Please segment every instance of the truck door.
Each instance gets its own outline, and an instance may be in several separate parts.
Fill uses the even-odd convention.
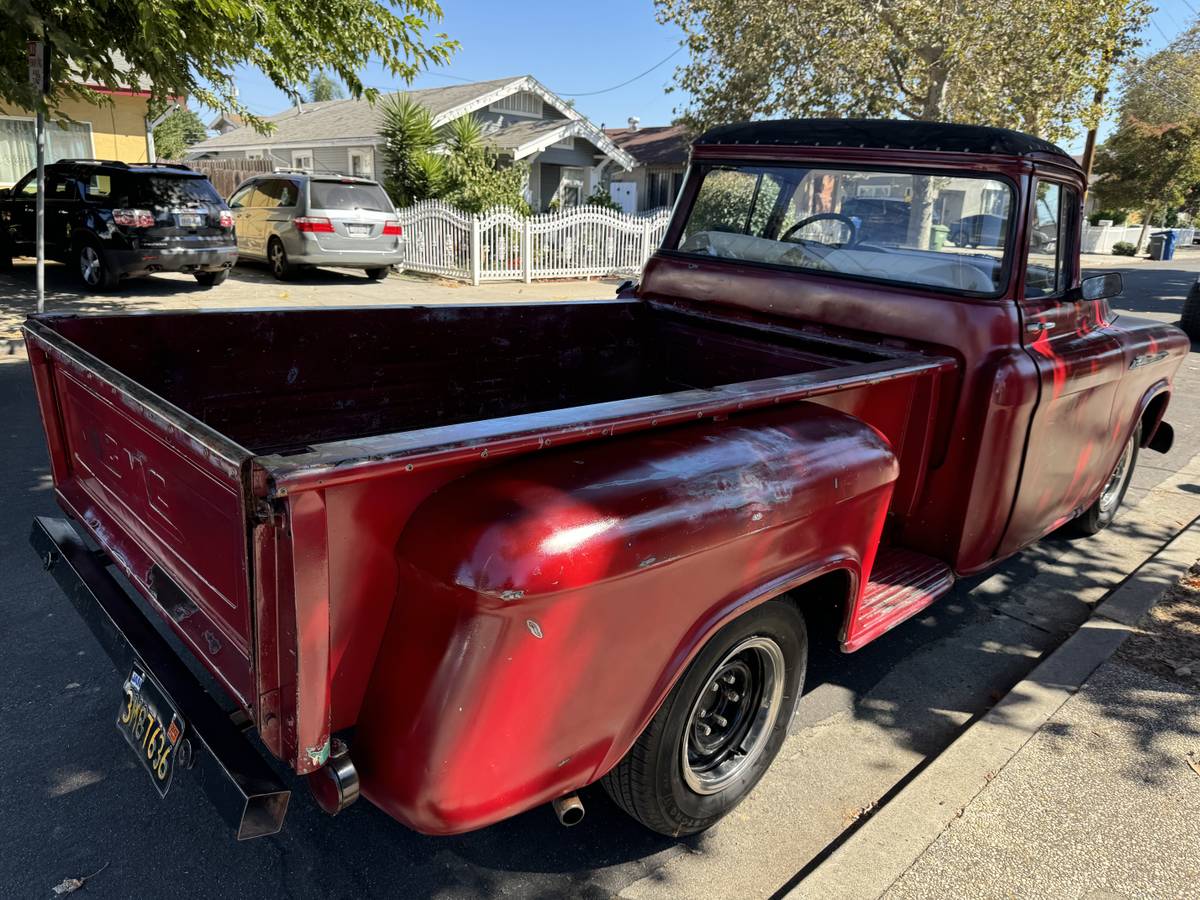
[[[1073,516],[1090,501],[1114,462],[1110,425],[1114,396],[1124,363],[1120,344],[1109,327],[1110,314],[1107,303],[1078,300],[1070,288],[1078,283],[1079,226],[1082,210],[1076,187],[1039,177],[1032,192],[1020,310],[1024,348],[1036,365],[1040,384],[1038,404],[1031,421],[1017,496],[1000,550],[1002,557],[1036,540]]]

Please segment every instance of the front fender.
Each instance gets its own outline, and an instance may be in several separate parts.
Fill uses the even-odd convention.
[[[398,819],[426,833],[453,833],[481,827],[592,782],[622,757],[707,637],[738,612],[834,565],[857,571],[873,554],[897,473],[896,458],[882,435],[860,420],[814,404],[801,403],[771,412],[629,436],[621,440],[530,457],[464,477],[434,493],[413,516],[398,543],[399,590],[360,715],[354,742],[364,795]]]

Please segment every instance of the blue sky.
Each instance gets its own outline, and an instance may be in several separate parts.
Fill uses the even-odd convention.
[[[463,45],[449,66],[418,76],[413,87],[443,86],[462,79],[475,81],[530,73],[555,93],[576,96],[576,108],[596,122],[611,127],[622,126],[630,115],[638,116],[644,126],[670,122],[673,109],[687,102],[680,93],[666,93],[675,66],[687,58],[681,52],[632,84],[606,91],[651,67],[678,49],[679,29],[656,23],[652,0],[613,0],[596,6],[559,0],[522,0],[516,3],[498,3],[493,0],[443,0],[444,19],[435,30],[445,31]],[[1197,16],[1200,0],[1160,0],[1145,33],[1145,54],[1163,46]],[[241,100],[257,114],[270,114],[284,109],[290,101],[255,70],[243,69],[238,76]],[[390,91],[402,87],[376,64],[367,71],[363,82]],[[1067,148],[1078,153],[1083,143],[1082,136]]]

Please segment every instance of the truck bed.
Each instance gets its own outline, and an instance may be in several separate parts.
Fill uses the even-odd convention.
[[[595,302],[72,316],[59,314],[31,317],[26,331],[59,500],[241,705],[251,712],[266,746],[302,773],[318,767],[331,730],[354,724],[396,585],[395,546],[408,518],[432,492],[473,470],[576,442],[614,440],[613,453],[642,452],[621,440],[639,433],[808,399],[859,418],[887,440],[901,463],[891,508],[901,513],[915,499],[931,449],[941,380],[951,361],[753,319],[720,318],[669,305],[617,300]]]

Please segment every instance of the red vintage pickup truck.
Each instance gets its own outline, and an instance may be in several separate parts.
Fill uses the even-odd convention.
[[[308,781],[320,806],[335,813],[361,795],[413,829],[437,835],[476,829],[549,801],[568,825],[583,816],[577,790],[599,780],[616,803],[648,827],[674,836],[707,828],[750,792],[780,748],[804,683],[810,615],[818,608],[841,617],[841,649],[852,652],[935,601],[959,576],[979,572],[1067,523],[1086,534],[1107,526],[1120,504],[1140,447],[1165,451],[1173,435],[1163,418],[1188,340],[1176,328],[1111,312],[1119,274],[1081,279],[1078,254],[1084,177],[1070,157],[1049,143],[1005,130],[913,122],[797,120],[722,126],[699,137],[667,237],[638,282],[599,302],[31,317],[25,330],[58,501],[70,518],[36,520],[31,543],[121,669],[111,688],[115,721],[163,794],[175,775],[198,778],[242,838],[279,830],[290,793],[260,747]]]

